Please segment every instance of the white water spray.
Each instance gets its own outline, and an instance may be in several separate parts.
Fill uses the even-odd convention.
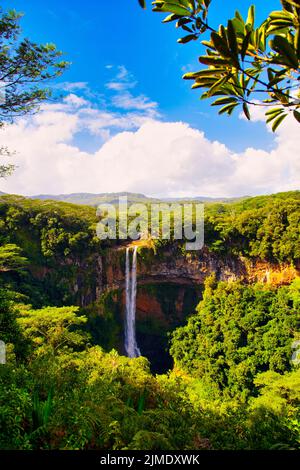
[[[136,277],[137,265],[137,247],[134,247],[132,261],[132,266],[130,270],[130,248],[126,248],[126,309],[125,332],[125,350],[128,357],[132,358],[139,357],[141,353],[137,345],[135,324],[136,308],[137,281]]]

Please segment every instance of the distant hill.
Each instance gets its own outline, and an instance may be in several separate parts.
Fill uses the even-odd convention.
[[[48,195],[50,194],[33,196],[29,197],[32,199],[47,200],[52,200],[65,202],[82,205],[87,205],[96,206],[102,203],[109,203],[114,204],[118,203],[120,197],[127,197],[129,203],[156,201],[154,199],[138,193],[119,192],[117,193],[101,193],[97,194],[89,193],[77,193],[54,195]]]
[[[161,199],[149,197],[139,193],[118,192],[116,193],[101,193],[97,194],[87,193],[77,193],[54,195],[42,195],[31,196],[31,199],[48,200],[52,200],[82,205],[98,206],[100,204],[104,203],[117,204],[120,197],[127,197],[129,204],[136,203],[147,203],[160,202],[160,201],[172,203],[173,202],[177,202],[194,201],[207,203],[222,202],[234,202],[245,198],[247,197],[231,198],[220,198],[200,197],[202,196],[191,198],[161,198]]]

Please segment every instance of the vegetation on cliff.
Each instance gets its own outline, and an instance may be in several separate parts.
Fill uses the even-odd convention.
[[[27,296],[30,303],[37,307],[51,305],[80,304],[80,296],[88,292],[95,282],[93,270],[95,258],[100,250],[100,242],[96,235],[95,228],[96,223],[95,212],[93,208],[79,206],[51,201],[36,201],[17,196],[2,196],[0,200],[0,259],[1,283]],[[76,291],[76,283],[79,277],[81,292]]]
[[[298,278],[289,285],[277,287],[261,284],[225,283],[209,277],[201,303],[185,325],[172,334],[170,352],[175,361],[175,368],[164,374],[153,376],[147,358],[131,359],[120,356],[115,350],[120,327],[116,321],[118,314],[115,303],[120,301],[119,293],[110,292],[95,302],[92,294],[89,306],[81,307],[95,279],[95,256],[101,252],[105,258],[106,244],[95,237],[95,209],[48,201],[33,201],[15,196],[2,196],[0,203],[0,333],[7,346],[7,363],[0,366],[0,448],[5,449],[240,449],[300,448],[300,370],[296,360],[291,363],[293,342],[300,339],[299,326],[300,287]],[[220,255],[241,256],[295,264],[299,262],[299,192],[253,198],[231,204],[214,204],[207,207],[207,247]],[[156,249],[163,251],[164,243]]]
[[[197,307],[197,313],[189,318],[186,326],[179,328],[173,333],[171,353],[175,359],[175,364],[193,376],[202,380],[210,386],[212,390],[229,396],[242,395],[257,395],[257,390],[254,381],[257,374],[270,370],[282,374],[291,370],[292,342],[300,338],[300,278],[293,281],[291,285],[277,288],[268,287],[262,284],[244,285],[239,282],[227,283],[223,282],[217,283],[214,276],[207,279],[203,299]]]
[[[296,263],[300,258],[300,191],[285,193],[280,193],[270,196],[260,196],[246,199],[236,203],[228,204],[213,204],[206,208],[205,234],[205,241],[211,249],[217,252],[229,253],[280,263],[285,262]]]

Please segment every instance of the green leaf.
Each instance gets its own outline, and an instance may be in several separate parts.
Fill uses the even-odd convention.
[[[264,114],[267,116],[269,116],[283,111],[283,109],[281,108],[273,108],[269,110]]]
[[[268,36],[273,35],[287,35],[289,32],[289,28],[285,27],[281,27],[274,25],[276,26],[270,26],[267,31]]]
[[[239,11],[235,11],[235,17],[240,21],[244,23],[243,17],[242,16]]]
[[[254,25],[255,19],[255,6],[253,5],[249,8],[248,12],[248,16],[246,22],[246,24],[250,25],[253,29]]]
[[[209,78],[216,78],[216,75],[221,75],[219,74],[224,73],[223,69],[217,70],[219,69],[206,69],[196,72],[189,72],[185,74],[184,74],[182,78],[186,80],[195,80],[195,79],[208,77]]]
[[[215,48],[220,54],[221,56],[229,58],[230,57],[231,57],[230,51],[228,47],[226,39],[223,39],[218,33],[214,32],[211,35],[211,40]]]
[[[184,31],[194,34],[192,29],[189,27],[185,25],[181,25],[183,26],[181,27]]]
[[[299,113],[296,109],[295,111],[294,109],[293,114],[296,120],[300,123],[300,111]]]
[[[238,49],[236,33],[234,27],[233,23],[230,19],[228,22],[227,33],[230,50],[236,59],[238,59],[237,54],[238,56]]]
[[[234,103],[238,104],[238,102],[236,98],[232,97],[222,97],[213,102],[211,106],[216,106],[228,104],[234,104]]]
[[[220,115],[226,113],[229,115],[231,115],[235,108],[238,104],[239,103],[235,103],[233,104],[229,104],[220,109],[219,112]]]
[[[259,42],[258,46],[261,51],[264,52],[265,52],[266,48],[266,30],[264,26],[259,29],[258,30],[258,34]]]
[[[279,19],[280,20],[284,20],[288,19],[293,20],[293,13],[282,10],[277,10],[279,11],[272,11],[269,16],[270,19],[273,20]]]
[[[183,6],[188,8],[192,10],[193,12],[195,9],[195,1],[193,0],[179,0],[181,1],[177,3],[179,3]]]
[[[198,38],[198,36],[194,34],[190,34],[186,36],[177,40],[178,43],[184,44],[190,42],[192,40],[197,40]]]
[[[270,123],[272,121],[284,112],[283,111],[282,109],[279,113],[278,111],[277,113],[270,116],[268,118],[266,121],[266,124]]]
[[[275,36],[273,40],[274,41],[270,41],[270,44],[272,48],[273,49],[287,59],[288,63],[293,67],[297,69],[298,67],[298,63],[299,63],[297,55],[294,49],[287,39],[285,37],[281,36]]]
[[[245,37],[242,44],[241,53],[242,60],[244,60],[246,55],[251,38],[251,32],[248,32]]]
[[[220,89],[224,83],[225,84],[228,81],[229,77],[230,76],[225,76],[227,77],[223,77],[218,80],[216,80],[214,84],[213,84],[208,92],[208,97],[213,96],[214,92]]]
[[[224,59],[216,56],[203,56],[199,57],[200,64],[201,63],[205,65],[213,65],[217,66],[222,65],[230,65],[230,61],[228,59]]]
[[[177,15],[176,15],[172,13],[172,14],[169,15],[165,18],[164,19],[162,22],[162,23],[166,23],[174,21],[178,19],[179,18],[181,17]]]
[[[270,68],[268,68],[267,71],[269,82],[271,82],[274,78],[274,71]]]
[[[278,19],[270,21],[270,23],[268,23],[272,26],[283,27],[288,27],[293,26],[293,21],[289,19],[284,18],[282,19]]]
[[[195,89],[202,88],[205,86],[200,83],[194,83],[191,88],[191,89]]]
[[[245,34],[245,23],[236,18],[234,18],[230,21],[232,21],[234,28],[236,32],[236,34],[243,35]]]
[[[201,87],[204,88],[208,88],[212,87],[215,83],[216,82],[215,78],[203,78],[201,79],[197,79],[195,84],[191,87],[193,88],[197,88]]]
[[[146,8],[146,0],[138,0],[141,7],[144,9]]]
[[[286,118],[287,114],[281,114],[274,122],[272,126],[272,130],[274,133],[285,118]]]
[[[208,77],[209,78],[216,78],[216,76],[223,74],[224,76],[224,72],[226,75],[228,72],[226,69],[222,68],[207,68],[209,69],[205,69],[195,72],[189,72],[183,75],[183,79],[190,80],[195,80],[195,79]]]
[[[251,117],[248,105],[246,105],[248,104],[244,102],[243,105],[243,110],[245,115],[248,120],[251,120]]]
[[[296,31],[294,42],[294,46],[297,53],[298,57],[300,57],[300,27],[298,27]]]
[[[180,17],[178,20],[177,25],[176,23],[176,28],[182,27],[184,25],[191,23],[192,21],[191,19],[187,18]]]
[[[283,80],[284,80],[285,77],[279,76],[275,76],[268,84],[268,88],[272,88],[273,87],[279,83]]]
[[[207,47],[211,48],[209,49],[214,49],[213,43],[210,41],[203,40],[202,42],[201,40],[201,44],[206,46]]]
[[[173,13],[180,16],[191,16],[191,12],[188,9],[173,3],[163,2],[153,2],[153,11],[164,12],[168,12]]]

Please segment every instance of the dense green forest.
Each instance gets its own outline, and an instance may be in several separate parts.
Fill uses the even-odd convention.
[[[293,345],[300,337],[300,281],[297,277],[289,284],[280,286],[258,283],[218,281],[213,272],[207,279],[196,312],[191,312],[184,325],[170,333],[169,348],[175,366],[163,374],[153,374],[147,358],[128,359],[115,350],[111,313],[114,300],[110,297],[110,308],[102,311],[102,322],[91,322],[95,300],[92,293],[95,282],[95,261],[100,252],[104,258],[117,241],[98,241],[95,229],[97,221],[94,208],[52,201],[41,201],[6,195],[0,197],[0,339],[7,344],[7,363],[0,366],[0,449],[11,449],[294,449],[300,447],[300,370],[296,360],[292,361]],[[246,199],[231,203],[207,203],[205,218],[205,249],[221,257],[242,257],[248,260],[260,260],[279,266],[285,263],[299,269],[300,251],[300,191]],[[151,262],[151,256],[161,256],[166,246],[173,242],[157,240],[147,262]],[[182,257],[187,255],[178,243],[178,251]]]

